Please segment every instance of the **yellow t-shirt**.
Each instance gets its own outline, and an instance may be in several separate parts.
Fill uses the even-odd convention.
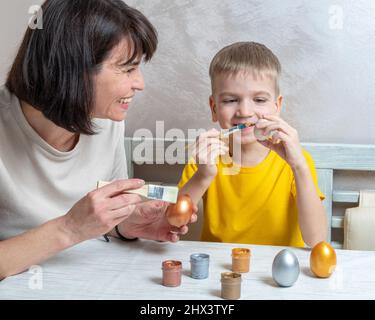
[[[218,167],[218,173],[203,197],[204,205],[204,219],[201,237],[202,241],[272,245],[303,247],[304,243],[299,226],[296,199],[296,190],[293,173],[286,161],[273,151],[270,151],[266,158],[259,164],[254,167],[238,167],[238,174],[228,175],[226,170],[232,168],[232,164],[225,164],[223,159],[219,158]],[[302,150],[307,161],[317,192],[322,201],[325,197],[318,187],[316,171],[312,157],[307,151]],[[197,172],[197,166],[191,163],[185,166],[179,185],[179,189]]]

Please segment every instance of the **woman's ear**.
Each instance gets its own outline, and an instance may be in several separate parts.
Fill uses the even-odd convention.
[[[276,112],[279,116],[281,113],[282,108],[283,96],[279,95],[276,101],[276,104],[277,110]]]
[[[211,95],[209,98],[209,103],[211,111],[212,116],[212,120],[213,122],[217,122],[218,121],[217,116],[216,104],[213,96]]]

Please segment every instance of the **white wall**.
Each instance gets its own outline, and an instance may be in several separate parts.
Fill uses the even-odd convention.
[[[220,0],[130,0],[126,2],[145,13],[158,29],[160,37],[160,45],[155,59],[144,68],[147,90],[139,95],[129,115],[127,135],[132,135],[136,129],[143,127],[155,131],[155,120],[165,120],[165,130],[172,128],[208,128],[212,126],[207,103],[209,92],[208,66],[213,56],[221,47],[235,41],[250,40],[261,42],[267,45],[280,57],[284,70],[281,88],[285,97],[284,118],[300,131],[301,140],[314,142],[375,143],[375,62],[375,39],[375,1],[362,0],[358,1],[348,0],[337,1],[311,0]],[[34,4],[41,4],[40,0],[2,0],[0,4],[0,82],[3,82],[29,19],[28,8]],[[340,24],[340,9],[343,14]]]
[[[271,48],[279,57],[283,66],[282,90],[285,97],[283,117],[298,130],[302,141],[371,144],[375,144],[375,0],[338,0],[334,1],[318,0],[220,0],[130,0],[126,2],[144,12],[158,29],[160,37],[159,50],[151,63],[144,67],[146,90],[137,97],[127,121],[127,135],[131,136],[138,128],[147,128],[155,132],[155,121],[165,120],[165,130],[173,128],[208,128],[212,127],[207,101],[210,93],[208,66],[215,53],[222,47],[233,42],[248,40],[262,42]],[[1,0],[0,5],[0,83],[4,78],[29,20],[28,7],[42,2],[37,0]],[[357,175],[349,172],[337,176],[335,185],[353,189],[364,187],[375,188],[375,174],[362,173]],[[138,176],[155,180],[177,181],[179,171],[175,168],[158,170],[147,168],[136,168]]]
[[[156,58],[146,69],[148,88],[130,115],[128,123],[129,135],[140,126],[155,128],[155,120],[165,120],[167,129],[175,127],[188,128],[207,128],[211,126],[207,101],[209,93],[208,66],[213,56],[221,47],[236,41],[250,40],[264,43],[278,55],[284,70],[282,89],[285,99],[285,109],[283,115],[287,121],[297,128],[303,141],[353,143],[375,143],[375,62],[375,19],[375,1],[279,0],[204,0],[132,0],[127,2],[143,11],[158,28],[160,36],[160,46]],[[339,20],[341,11],[343,15],[342,26]]]
[[[34,5],[39,5],[43,2],[40,0],[18,0],[14,1],[10,0],[0,1],[0,84],[4,83],[6,75],[9,70],[22,39],[24,33],[28,25],[31,14],[29,14],[29,8]]]

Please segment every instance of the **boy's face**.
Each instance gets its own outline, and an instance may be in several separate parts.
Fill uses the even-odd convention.
[[[210,98],[210,104],[212,115],[212,120],[219,123],[222,129],[230,128],[238,124],[247,122],[254,123],[264,115],[279,115],[281,110],[282,101],[282,97],[276,95],[275,81],[270,77],[264,74],[256,74],[252,72],[240,72],[235,75],[223,74],[216,77],[214,81],[214,90],[213,94]],[[241,130],[241,144],[257,143],[253,132],[254,126]],[[235,134],[233,139],[239,139],[239,135]]]

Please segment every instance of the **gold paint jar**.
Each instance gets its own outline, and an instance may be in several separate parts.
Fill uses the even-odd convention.
[[[241,275],[240,273],[228,272],[223,272],[225,273],[221,273],[221,296],[223,299],[234,300],[239,299],[241,295],[241,281],[242,283]]]
[[[250,256],[251,254],[250,249],[244,248],[235,248],[233,249],[232,250],[232,271],[235,272],[244,273],[249,272],[250,268]]]

